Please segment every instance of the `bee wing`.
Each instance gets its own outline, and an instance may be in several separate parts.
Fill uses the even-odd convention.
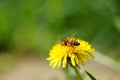
[[[74,32],[70,37],[70,38],[74,38],[74,35],[78,33],[78,31]]]

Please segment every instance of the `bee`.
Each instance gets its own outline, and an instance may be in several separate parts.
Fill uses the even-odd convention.
[[[61,44],[67,46],[71,46],[71,47],[75,46],[79,46],[80,44],[78,41],[73,38],[73,34],[71,37],[63,38],[61,40]]]

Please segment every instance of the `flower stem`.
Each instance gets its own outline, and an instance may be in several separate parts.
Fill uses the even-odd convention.
[[[83,80],[83,79],[80,73],[79,72],[78,68],[76,66],[74,67],[73,67],[77,76],[79,80]]]

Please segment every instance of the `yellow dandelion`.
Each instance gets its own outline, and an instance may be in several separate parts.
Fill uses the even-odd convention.
[[[79,39],[73,39],[80,43],[80,45],[74,46],[76,45],[71,46],[65,45],[63,45],[60,43],[55,44],[51,50],[50,49],[49,57],[46,59],[50,61],[50,66],[53,68],[57,67],[58,68],[59,68],[61,64],[64,69],[69,62],[70,62],[72,66],[75,66],[81,64],[83,67],[84,65],[85,64],[83,63],[88,62],[88,58],[87,58],[88,56],[92,58],[93,58],[95,57],[91,54],[95,51],[94,50],[89,43],[83,40]]]

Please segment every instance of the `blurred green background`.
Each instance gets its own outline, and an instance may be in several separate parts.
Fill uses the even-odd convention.
[[[96,50],[107,56],[112,58],[117,61],[120,62],[120,14],[120,1],[118,0],[0,0],[0,69],[2,70],[7,68],[7,66],[12,64],[16,59],[15,57],[22,56],[28,54],[43,56],[48,56],[49,50],[55,43],[58,37],[62,36],[66,36],[66,32],[67,33],[71,34],[77,31],[78,33],[75,35],[91,43]]]

